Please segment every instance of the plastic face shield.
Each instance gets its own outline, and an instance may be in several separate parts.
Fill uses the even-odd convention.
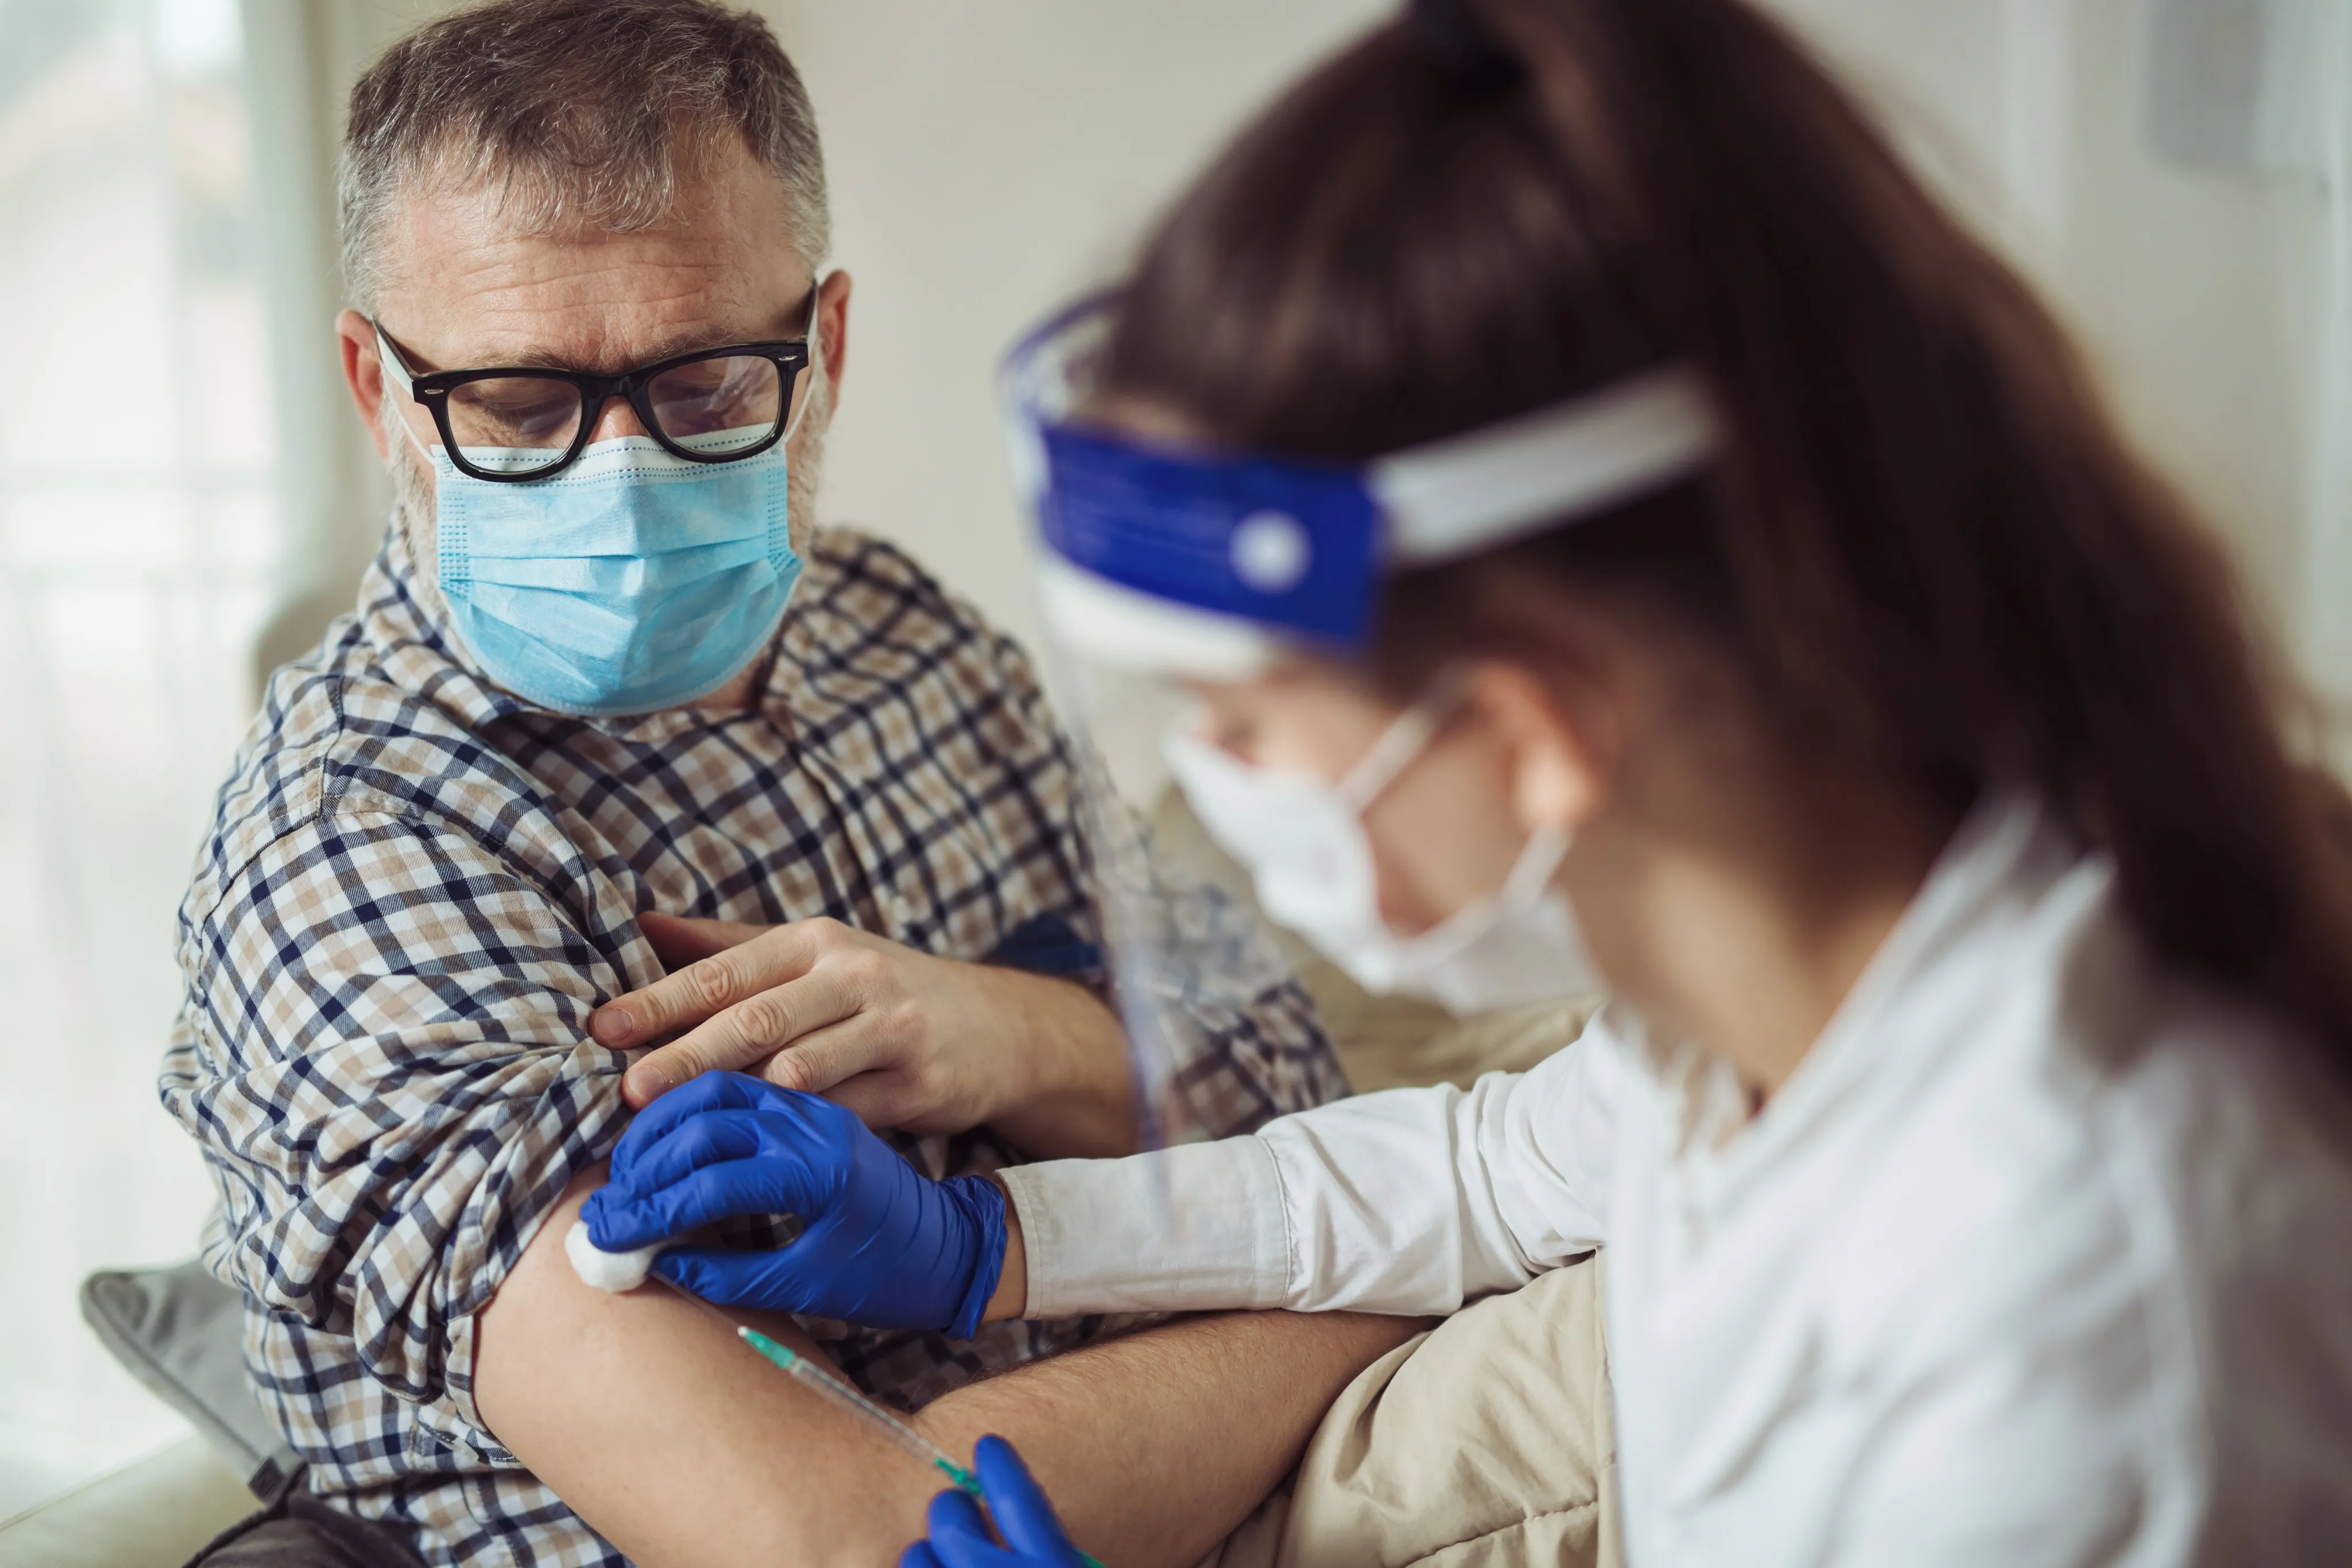
[[[1208,626],[1209,648],[1192,617],[1150,595],[1070,566],[1049,546],[1038,551],[1046,632],[1040,653],[1057,716],[1072,741],[1081,798],[1075,803],[1088,846],[1108,976],[1126,1033],[1147,1145],[1223,1135],[1328,1095],[1338,1084],[1310,1006],[1297,985],[1294,957],[1251,910],[1247,880],[1192,823],[1171,783],[1160,740],[1192,701],[1177,672],[1202,668],[1233,677],[1260,667],[1271,645],[1237,617]],[[1012,356],[1003,379],[1014,475],[1034,520],[1085,558],[1126,549],[1129,507],[1177,494],[1154,455],[1079,418],[1094,356],[1110,319],[1097,301],[1055,320]],[[1076,453],[1101,459],[1086,499],[1051,497],[1051,472]],[[1181,542],[1163,553],[1164,571],[1181,573]],[[1218,532],[1216,517],[1196,518],[1203,540]]]
[[[1301,658],[1349,660],[1368,647],[1383,579],[1396,570],[1468,555],[1610,508],[1691,475],[1715,449],[1715,421],[1693,376],[1668,366],[1556,406],[1354,467],[1209,450],[1131,433],[1150,411],[1115,409],[1099,395],[1094,373],[1115,321],[1116,296],[1099,296],[1053,318],[1014,348],[1003,377],[1014,476],[1035,525],[1037,580],[1056,706],[1084,758],[1110,961],[1141,1085],[1163,1137],[1203,1128],[1189,1088],[1211,1079],[1212,1036],[1287,982],[1291,966],[1240,905],[1248,885],[1171,799],[1162,738],[1197,708],[1202,685],[1250,681]],[[1230,892],[1223,904],[1182,893],[1199,880]],[[1120,824],[1157,822],[1157,842]]]

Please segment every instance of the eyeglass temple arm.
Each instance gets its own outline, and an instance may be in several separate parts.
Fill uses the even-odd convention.
[[[380,325],[371,319],[369,323],[374,333],[381,363],[386,367],[398,388],[413,401],[416,401],[414,387],[414,375]]]

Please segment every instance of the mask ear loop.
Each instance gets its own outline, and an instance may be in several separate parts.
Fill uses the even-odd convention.
[[[1506,909],[1529,908],[1542,898],[1558,873],[1573,837],[1570,830],[1557,825],[1538,828],[1530,836],[1496,896]]]
[[[1424,751],[1440,728],[1453,716],[1466,689],[1468,671],[1455,664],[1443,668],[1420,697],[1388,726],[1367,752],[1334,787],[1336,794],[1360,816],[1393,783],[1402,771]]]
[[[396,378],[397,391],[412,403],[417,403],[414,392],[414,376],[378,324],[371,320],[370,324],[374,332],[379,357],[380,369],[389,371],[391,377]],[[416,434],[404,410],[394,409],[391,414],[431,468],[435,459],[434,451],[426,446]]]
[[[1460,706],[1467,689],[1469,670],[1455,664],[1443,668],[1423,695],[1382,732],[1365,755],[1334,787],[1335,793],[1359,818],[1418,757]],[[1529,907],[1544,895],[1564,858],[1572,837],[1569,829],[1551,825],[1532,831],[1502,885],[1492,897],[1505,908]]]
[[[817,401],[819,386],[825,375],[821,342],[822,288],[834,274],[828,274],[812,285],[809,319],[803,338],[808,349],[807,388],[797,408],[791,412],[787,424],[776,443],[779,446],[794,439]]]

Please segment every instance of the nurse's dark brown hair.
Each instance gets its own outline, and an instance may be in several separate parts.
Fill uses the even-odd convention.
[[[1706,477],[1478,559],[1398,579],[1386,598],[1374,667],[1401,694],[1465,653],[1542,652],[1523,609],[1532,583],[1622,596],[1664,612],[1720,652],[1790,741],[1904,778],[1956,807],[1990,784],[2031,784],[2113,858],[2125,905],[2155,954],[2293,1022],[2352,1079],[2352,807],[2290,738],[2309,716],[2247,612],[2226,556],[2122,439],[2069,340],[2017,276],[1927,196],[1858,107],[1783,29],[1738,0],[1454,0],[1493,57],[1414,18],[1379,28],[1290,90],[1184,197],[1143,249],[1102,371],[1108,390],[1171,405],[1223,444],[1305,456],[1357,460],[1561,399],[1666,359],[1696,367],[1724,416],[1727,450]]]

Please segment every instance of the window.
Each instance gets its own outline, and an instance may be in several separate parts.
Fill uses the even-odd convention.
[[[215,792],[252,710],[251,647],[278,590],[281,525],[237,0],[0,0],[0,1519],[185,1430],[112,1362],[79,1319],[75,1287],[94,1268],[180,1260],[193,1252],[211,1194],[198,1155],[157,1104],[154,1079],[178,993],[173,918]]]

